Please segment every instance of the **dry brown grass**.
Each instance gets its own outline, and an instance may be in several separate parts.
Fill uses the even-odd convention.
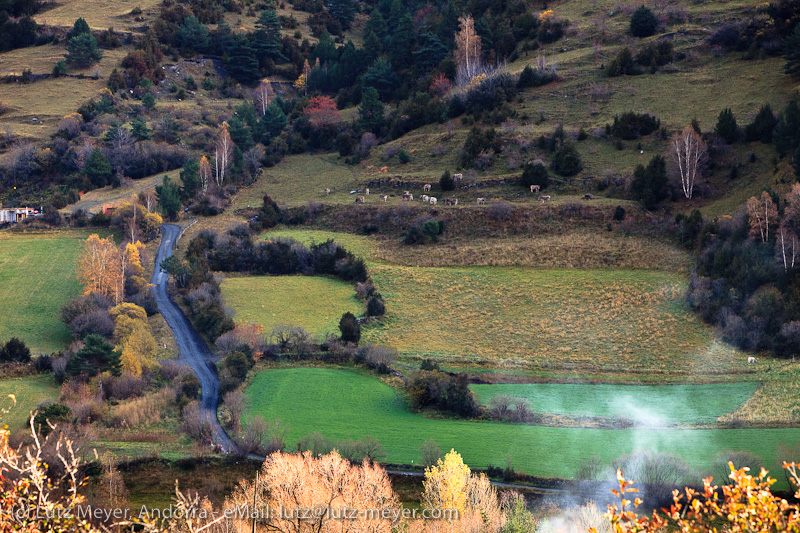
[[[118,30],[134,30],[140,28],[144,22],[136,22],[129,14],[134,8],[138,7],[143,10],[142,16],[148,19],[157,14],[160,0],[59,0],[54,8],[42,12],[34,17],[37,23],[58,26],[71,26],[77,18],[83,17],[92,29],[106,29],[111,26]]]
[[[789,364],[773,374],[767,374],[768,378],[748,400],[736,410],[720,418],[719,421],[724,423],[795,424],[800,417],[800,409],[797,399],[800,394],[800,381],[798,374],[799,367],[795,364]],[[769,363],[758,362],[758,365],[764,366]]]
[[[83,195],[79,201],[73,204],[67,206],[60,211],[67,213],[73,213],[81,209],[91,213],[96,213],[101,211],[104,204],[115,206],[131,200],[131,198],[147,190],[154,190],[156,185],[159,185],[162,181],[164,176],[168,176],[175,182],[181,185],[180,176],[180,169],[171,171],[160,173],[133,181],[128,185],[115,188],[108,186],[90,191]]]
[[[175,393],[171,388],[165,388],[157,392],[122,403],[114,408],[112,414],[112,424],[116,427],[127,428],[148,427],[160,422],[174,403]]]

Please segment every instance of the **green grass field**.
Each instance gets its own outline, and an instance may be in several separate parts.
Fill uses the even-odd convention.
[[[355,298],[353,286],[337,280],[321,277],[299,276],[252,276],[226,279],[222,285],[222,293],[226,304],[236,310],[234,320],[239,325],[255,324],[261,326],[267,334],[275,326],[280,324],[299,325],[317,337],[322,338],[328,333],[338,333],[338,324],[342,314],[349,311],[357,315],[361,313],[362,304]]]
[[[45,400],[58,400],[58,390],[54,385],[52,377],[48,376],[31,376],[19,378],[9,378],[0,380],[0,409],[9,411],[5,413],[0,411],[0,426],[8,425],[11,430],[22,428],[29,421],[30,413],[34,410]],[[14,395],[16,402],[9,398],[9,395]]]
[[[631,419],[646,425],[659,426],[670,424],[703,424],[714,423],[718,418],[736,410],[750,398],[758,387],[758,383],[739,383],[704,385],[681,385],[647,386],[595,384],[561,384],[536,383],[532,384],[508,384],[474,385],[470,388],[477,394],[481,404],[488,404],[491,398],[500,395],[529,399],[534,411],[546,413],[598,417],[612,417],[617,416]]]
[[[75,274],[75,264],[85,240],[91,233],[87,231],[62,231],[43,234],[24,234],[0,233],[0,306],[7,311],[0,323],[0,340],[6,340],[13,336],[19,337],[36,353],[50,353],[64,348],[70,339],[68,330],[59,318],[60,308],[71,298],[79,294],[81,290]]]
[[[388,451],[388,462],[407,464],[420,461],[419,447],[425,440],[434,439],[443,450],[457,449],[470,466],[504,465],[506,456],[511,459],[516,469],[538,476],[571,478],[582,461],[593,455],[601,457],[606,465],[621,455],[639,450],[668,453],[679,456],[698,469],[707,468],[719,452],[730,450],[749,451],[764,459],[777,478],[781,478],[777,461],[793,458],[775,456],[779,446],[790,448],[800,443],[800,429],[690,430],[601,430],[532,426],[426,418],[411,412],[394,389],[371,377],[348,371],[319,368],[270,369],[259,373],[247,390],[248,402],[247,417],[262,416],[267,420],[280,419],[290,426],[287,445],[291,448],[301,436],[317,431],[331,438],[359,438],[367,434],[375,436]],[[673,407],[679,414],[683,405],[679,404]]]

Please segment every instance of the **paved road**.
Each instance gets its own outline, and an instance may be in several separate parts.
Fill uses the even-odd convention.
[[[163,260],[172,255],[172,250],[181,228],[173,224],[163,224],[162,229],[162,241],[158,251],[152,282],[155,287],[155,296],[159,310],[169,326],[177,343],[181,359],[190,365],[202,386],[201,403],[201,416],[211,429],[213,442],[220,447],[223,452],[231,453],[237,450],[236,445],[220,424],[217,417],[217,408],[219,401],[219,382],[213,367],[214,356],[188,319],[181,310],[169,297],[167,290],[168,275],[158,267]]]

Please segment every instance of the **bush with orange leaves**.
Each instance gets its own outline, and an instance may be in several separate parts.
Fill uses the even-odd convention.
[[[620,489],[611,491],[620,499],[620,506],[610,505],[607,515],[615,533],[653,533],[665,530],[698,533],[725,531],[731,533],[756,531],[763,532],[800,532],[800,510],[796,504],[790,504],[785,500],[772,494],[771,486],[776,482],[763,467],[758,475],[749,474],[749,468],[735,469],[733,463],[729,463],[731,484],[720,487],[712,485],[713,477],[703,479],[704,487],[699,491],[687,487],[683,493],[677,490],[673,494],[674,504],[668,509],[663,509],[661,513],[654,511],[652,516],[639,517],[629,506],[639,507],[641,499],[627,500],[627,494],[639,492],[632,486],[633,482],[625,479],[621,471],[616,471]],[[798,487],[797,463],[783,463],[793,486]],[[800,490],[794,495],[800,498]]]
[[[391,512],[374,514],[370,510],[397,510],[399,505],[386,473],[381,467],[366,460],[360,465],[353,465],[335,451],[317,458],[309,451],[302,454],[289,454],[277,452],[267,457],[256,481],[243,480],[225,503],[227,516],[232,517],[228,531],[252,532],[252,515],[256,516],[256,531],[280,531],[300,533],[357,532],[391,532],[393,524]],[[340,514],[343,509],[362,511],[349,518]],[[242,509],[249,511],[245,518],[236,513]]]

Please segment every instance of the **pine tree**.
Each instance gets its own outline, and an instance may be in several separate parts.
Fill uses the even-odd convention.
[[[661,156],[654,156],[645,168],[643,165],[638,165],[634,171],[634,178],[631,184],[631,188],[638,200],[642,202],[647,209],[652,209],[668,196],[666,165],[664,158]]]
[[[409,13],[405,13],[400,19],[397,26],[391,41],[389,52],[393,65],[396,70],[403,70],[411,67],[412,55],[412,50],[415,45],[415,31],[413,19]]]
[[[738,137],[738,128],[736,120],[730,108],[725,108],[719,115],[717,124],[715,128],[715,133],[723,139],[728,144],[735,142]]]
[[[447,54],[448,50],[436,34],[430,33],[425,33],[420,36],[419,48],[413,52],[415,62],[421,73],[428,73],[437,66]]]
[[[175,35],[175,39],[178,46],[187,50],[194,50],[201,53],[205,53],[209,48],[211,43],[208,28],[195,16],[191,16],[184,19]]]
[[[260,14],[256,23],[256,27],[254,48],[262,60],[268,58],[274,61],[288,61],[282,52],[281,24],[274,9],[265,9]]]
[[[168,176],[164,176],[163,180],[161,185],[156,186],[156,193],[158,196],[158,205],[164,215],[170,219],[174,219],[179,211],[181,206],[180,197],[180,192],[178,187]]]
[[[121,374],[120,353],[114,350],[114,347],[105,339],[101,336],[96,334],[89,334],[84,339],[84,347],[76,354],[69,359],[66,370],[69,375],[74,375],[85,374],[92,376],[108,371],[117,376]]]
[[[281,132],[286,126],[288,122],[287,118],[277,101],[273,101],[267,108],[266,112],[261,120],[266,137],[267,136],[268,140],[280,134]]]
[[[185,163],[180,173],[180,176],[182,184],[180,191],[180,196],[184,201],[188,201],[194,198],[197,194],[201,187],[199,172],[200,168],[198,160],[194,158],[189,158]]]
[[[99,148],[95,148],[86,162],[84,166],[84,172],[95,187],[102,187],[108,184],[112,175],[112,168],[108,159]]]
[[[67,62],[78,67],[87,67],[99,62],[103,54],[99,49],[96,38],[90,33],[82,33],[68,40],[67,47],[67,54],[64,56]]]
[[[378,58],[370,67],[361,78],[363,87],[370,86],[375,87],[382,99],[390,99],[397,87],[399,79],[388,62],[382,58]]]
[[[241,83],[246,84],[251,84],[260,78],[259,63],[256,56],[256,52],[245,37],[238,37],[231,46],[228,55],[227,67],[232,77]]]
[[[656,31],[658,27],[658,21],[655,15],[650,9],[643,5],[642,4],[633,14],[630,23],[630,32],[633,36],[640,37],[647,37],[653,35]]]
[[[379,97],[378,91],[373,87],[365,87],[362,91],[361,104],[358,110],[358,124],[360,128],[377,134],[384,125],[384,107]]]
[[[797,24],[792,33],[783,40],[783,55],[786,60],[786,63],[784,67],[784,72],[793,76],[796,77],[800,74],[800,24]]]
[[[72,29],[68,33],[66,36],[67,41],[79,35],[84,34],[91,34],[91,30],[88,24],[84,18],[78,18],[75,22]]]
[[[356,9],[356,5],[354,0],[328,0],[328,11],[333,18],[339,21],[342,26],[345,30],[349,29],[351,24],[355,17]]]
[[[145,119],[138,114],[130,123],[131,127],[131,134],[139,141],[146,140],[150,139],[150,131],[147,126]]]
[[[791,100],[787,105],[778,122],[773,133],[773,141],[781,156],[792,153],[800,144],[800,108],[795,100]]]

